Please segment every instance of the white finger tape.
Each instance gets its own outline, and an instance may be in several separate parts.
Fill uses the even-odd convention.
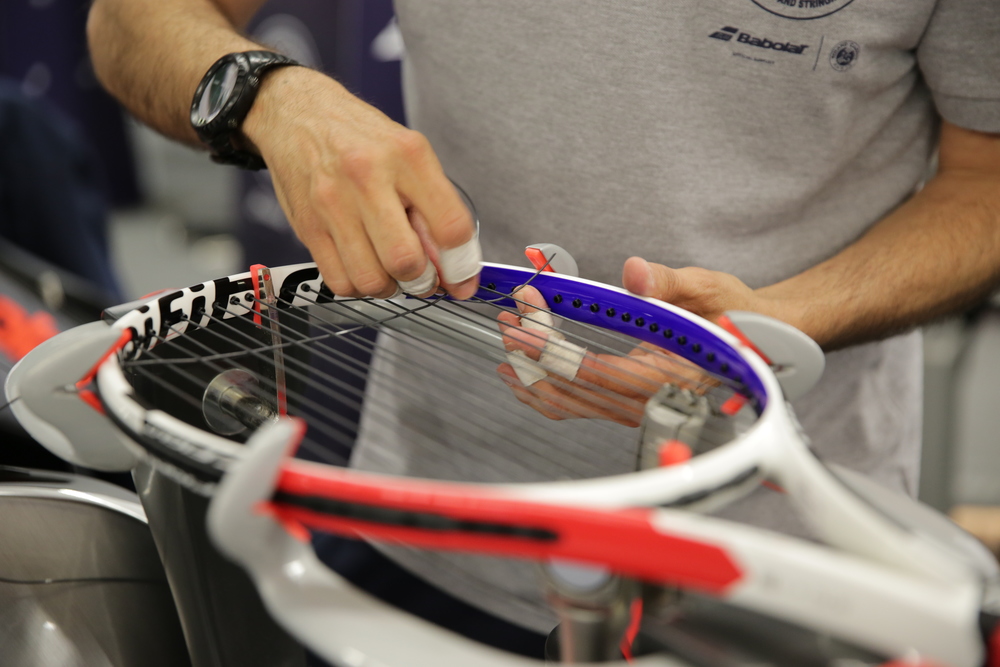
[[[553,331],[554,323],[554,319],[550,312],[545,310],[538,310],[531,313],[521,315],[520,323],[523,328],[539,331],[552,335],[559,332]]]
[[[538,364],[548,372],[570,380],[575,379],[578,370],[587,352],[586,348],[567,341],[555,338],[550,335],[549,339],[546,343],[539,359]]]
[[[455,248],[440,250],[439,261],[442,271],[442,277],[445,282],[452,284],[457,284],[477,275],[481,269],[482,252],[477,236],[464,244]]]
[[[560,341],[565,340],[565,336],[561,332],[554,328],[555,324],[555,319],[549,311],[539,310],[529,314],[521,314],[520,323],[523,329],[540,332],[546,334],[548,341]],[[539,337],[537,345],[542,345],[542,339]]]
[[[521,349],[506,353],[507,359],[514,370],[521,383],[525,386],[530,386],[547,377],[546,371],[540,367],[538,363],[532,360]]]
[[[437,272],[433,263],[428,260],[424,271],[420,277],[416,279],[408,281],[398,281],[401,290],[407,294],[421,295],[431,291],[435,286],[437,282]]]

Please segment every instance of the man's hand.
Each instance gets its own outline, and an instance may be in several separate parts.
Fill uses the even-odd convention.
[[[632,293],[665,301],[714,322],[728,310],[739,310],[757,312],[788,321],[790,317],[782,311],[780,302],[769,299],[750,288],[736,277],[726,273],[694,267],[674,269],[636,257],[626,260],[623,271],[623,286]]]
[[[417,293],[430,294],[438,284],[433,277],[435,264],[443,287],[456,298],[470,298],[478,286],[478,254],[471,215],[443,171],[428,141],[421,134],[403,127],[348,92],[332,78],[304,68],[291,67],[270,72],[242,129],[267,162],[277,195],[297,235],[310,250],[329,288],[338,295],[387,297],[396,292],[397,282],[424,280]]]
[[[267,72],[253,106],[241,129],[250,149],[258,149],[270,169],[278,198],[296,233],[312,253],[329,287],[337,294],[387,296],[396,291],[396,282],[418,281],[403,288],[418,295],[434,291],[440,275],[442,286],[457,298],[468,298],[476,289],[480,260],[471,217],[424,137],[396,123],[352,95],[333,79],[302,67],[287,67]],[[95,71],[101,82],[141,120],[171,137],[197,145],[197,138],[189,123],[189,109],[197,84],[213,62],[225,54],[263,48],[239,34],[264,0],[165,0],[161,2],[135,2],[131,0],[94,0],[88,19],[88,39]]]
[[[979,302],[1000,284],[1000,135],[966,130],[943,121],[937,174],[923,189],[872,227],[864,236],[820,264],[780,282],[753,290],[731,275],[697,268],[672,269],[633,258],[626,263],[623,275],[624,287],[638,294],[662,299],[715,321],[725,310],[748,310],[775,317],[800,329],[828,351],[893,335]]]
[[[979,302],[1000,285],[1000,134],[978,132],[942,122],[937,174],[922,189],[836,255],[786,280],[753,290],[732,275],[695,268],[673,269],[632,258],[625,264],[622,284],[633,293],[665,300],[714,321],[726,310],[746,310],[765,314],[795,326],[829,351],[894,335]]]
[[[550,419],[587,418],[605,419],[629,426],[638,426],[642,419],[645,403],[664,384],[669,382],[698,391],[706,390],[715,384],[677,356],[651,345],[642,344],[633,349],[627,356],[587,352],[573,380],[568,380],[550,373],[541,381],[525,386],[510,363],[501,364],[497,370],[500,377],[514,392],[517,398]],[[520,316],[510,312],[501,313],[498,320],[507,352],[522,351],[532,360],[538,361],[550,337],[542,330],[524,327],[526,320],[539,310],[547,309],[547,305],[538,291],[529,286],[516,291]]]

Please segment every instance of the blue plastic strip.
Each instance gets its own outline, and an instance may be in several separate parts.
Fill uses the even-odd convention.
[[[590,284],[551,272],[536,273],[533,269],[486,263],[480,275],[480,289],[475,296],[490,301],[497,301],[498,293],[505,294],[528,282],[539,290],[554,313],[567,319],[594,325],[648,342],[676,354],[713,373],[730,379],[740,386],[758,414],[766,408],[767,396],[761,379],[733,347],[707,330],[681,316],[638,297],[597,284]],[[119,325],[128,324],[138,328],[134,352],[149,342],[154,318],[146,316],[152,306],[157,309],[163,320],[176,321],[178,311],[193,317],[198,293],[205,291],[205,286],[214,285],[214,301],[226,303],[231,295],[243,293],[251,288],[249,274],[244,273],[216,280],[162,296],[123,317]],[[272,270],[273,275],[280,276],[282,298],[292,299],[300,283],[318,279],[319,274],[314,264],[289,267],[296,270],[285,275],[282,268]],[[517,303],[509,298],[496,302],[507,308],[516,308]],[[138,331],[141,326],[134,318],[146,318],[144,331]],[[176,300],[178,310],[171,305]]]
[[[530,269],[484,265],[477,296],[485,300],[498,299],[496,292],[507,293],[531,279],[530,285],[538,289],[554,313],[567,319],[590,324],[648,342],[678,355],[715,374],[729,378],[742,387],[758,414],[766,407],[767,395],[761,379],[732,346],[697,324],[635,296],[591,284],[581,283],[555,273],[544,272],[536,274]],[[515,309],[517,303],[509,298],[496,303]]]

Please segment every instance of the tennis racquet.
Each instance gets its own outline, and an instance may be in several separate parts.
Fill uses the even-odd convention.
[[[812,454],[769,366],[746,339],[670,305],[579,278],[486,263],[477,297],[461,304],[445,298],[343,299],[328,293],[314,265],[262,268],[160,295],[104,325],[40,348],[34,360],[12,373],[7,390],[18,418],[40,441],[98,467],[128,467],[139,456],[190,488],[214,497],[209,526],[221,549],[250,570],[274,616],[303,642],[339,664],[449,664],[513,664],[512,658],[470,644],[372,601],[323,568],[302,541],[310,529],[419,548],[583,564],[653,584],[707,594],[737,607],[795,623],[891,658],[916,652],[930,660],[961,667],[981,664],[986,651],[980,624],[996,585],[996,568],[970,538],[929,511],[846,470],[825,466]],[[354,427],[334,405],[364,411],[369,419],[391,418],[400,398],[415,400],[428,393],[447,396],[449,432],[461,434],[465,455],[502,474],[498,442],[521,467],[484,483],[390,475],[344,467],[354,442]],[[533,370],[541,383],[501,372],[522,398],[527,394],[544,401],[551,417],[571,417],[593,408],[610,421],[642,422],[634,454],[639,470],[605,477],[587,469],[587,453],[560,432],[560,421],[542,422],[509,437],[522,417],[495,410],[511,391],[496,381],[497,366]],[[748,494],[764,481],[781,487],[826,544],[813,544],[701,515]],[[404,426],[403,439],[420,443],[421,461],[452,456],[419,421]],[[444,366],[484,381],[492,376],[496,394],[470,392],[434,378]],[[579,479],[523,482],[519,470],[568,464]],[[388,386],[390,398],[376,398],[349,377]],[[361,609],[380,613],[380,629],[365,628]],[[388,363],[413,369],[404,382],[384,370]],[[386,631],[402,637],[395,648],[381,639]],[[541,301],[525,300],[527,283]]]

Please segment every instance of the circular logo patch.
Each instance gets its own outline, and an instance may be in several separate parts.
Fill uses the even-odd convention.
[[[831,66],[838,71],[844,71],[852,67],[858,58],[860,51],[860,46],[856,43],[852,41],[842,41],[835,46],[830,52],[829,58]]]
[[[807,20],[825,17],[838,11],[850,4],[855,0],[750,0],[756,5],[772,14],[795,20]]]

